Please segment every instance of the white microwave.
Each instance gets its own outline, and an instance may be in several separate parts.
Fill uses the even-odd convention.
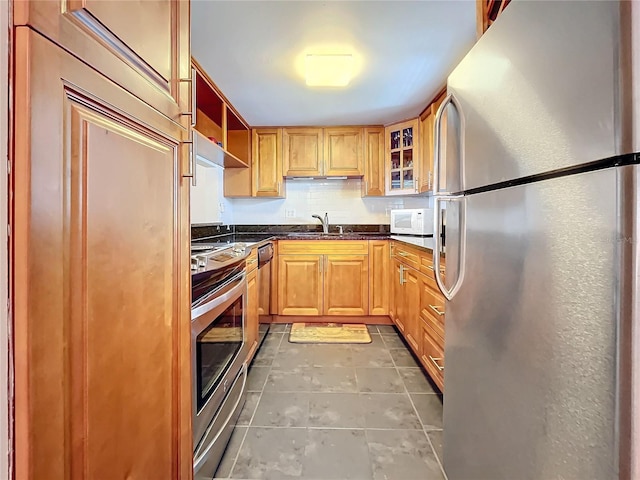
[[[391,233],[417,235],[433,235],[433,209],[395,209],[391,211],[390,229]]]

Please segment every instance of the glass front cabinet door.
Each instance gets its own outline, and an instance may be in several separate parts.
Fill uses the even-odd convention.
[[[386,170],[386,195],[403,194],[413,194],[418,193],[418,173],[417,169],[418,163],[418,153],[417,149],[419,144],[418,134],[419,130],[419,118],[385,127],[386,139],[387,167]]]

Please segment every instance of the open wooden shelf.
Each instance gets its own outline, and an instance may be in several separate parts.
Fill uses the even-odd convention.
[[[248,168],[248,164],[210,140],[205,136],[196,130],[193,131],[194,150],[196,157],[196,162],[201,165],[206,166],[216,165],[226,168]]]
[[[196,160],[202,165],[209,165],[213,164],[229,168],[249,169],[250,161],[250,128],[233,108],[196,61],[192,58],[192,64],[196,70],[196,122],[194,130],[194,147],[197,154]]]

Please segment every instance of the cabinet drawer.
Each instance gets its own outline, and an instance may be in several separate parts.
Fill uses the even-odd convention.
[[[368,255],[368,242],[356,240],[331,240],[327,241],[317,240],[282,240],[278,242],[278,250],[279,254],[329,254],[336,255],[344,254],[346,255],[355,254]]]
[[[420,254],[420,271],[428,275],[429,277],[434,279],[434,285],[435,283],[434,269],[433,260],[433,256],[432,252],[425,252]],[[441,256],[440,263],[440,270],[444,278],[445,268],[445,259]]]
[[[431,315],[425,315],[421,312],[420,319],[421,324],[425,324],[429,326],[430,330],[433,334],[433,339],[440,348],[444,350],[444,337],[445,333],[443,325]]]
[[[247,258],[246,260],[246,264],[247,272],[251,272],[257,268],[257,248],[253,248],[250,254]]]
[[[431,319],[434,327],[443,339],[444,337],[445,313],[445,304],[444,297],[435,293],[426,282],[423,281],[422,287],[420,293],[420,305],[421,315],[425,318]]]
[[[417,252],[412,249],[401,244],[395,241],[392,245],[392,255],[396,258],[402,263],[406,265],[410,266],[418,270],[420,265],[419,256]]]
[[[443,392],[444,382],[444,352],[442,347],[438,344],[437,335],[427,322],[421,321],[422,329],[421,334],[422,338],[421,353],[420,357],[421,361],[433,380]]]

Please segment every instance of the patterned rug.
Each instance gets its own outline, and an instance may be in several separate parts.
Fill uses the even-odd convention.
[[[372,339],[365,324],[314,323],[293,323],[289,337],[289,342],[294,343],[304,343],[357,344],[362,344],[371,343]]]

